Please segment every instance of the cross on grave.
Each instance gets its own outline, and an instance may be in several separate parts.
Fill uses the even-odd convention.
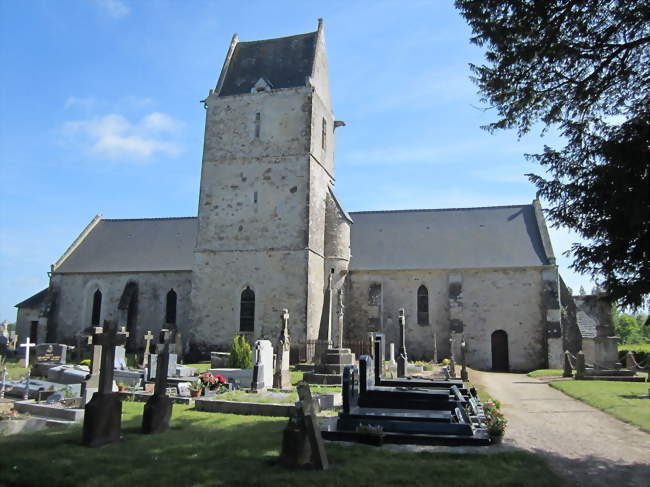
[[[153,335],[149,329],[145,335],[144,334],[145,345],[144,354],[142,363],[142,367],[146,370],[149,362],[150,347],[150,343],[154,336]]]
[[[282,329],[277,344],[277,354],[275,366],[275,373],[273,379],[273,387],[285,390],[291,389],[291,385],[289,368],[290,364],[290,341],[288,325],[289,317],[289,313],[287,309],[283,309],[282,317]]]
[[[398,318],[400,337],[400,344],[398,353],[397,366],[397,377],[401,378],[407,376],[408,359],[406,350],[405,337],[406,332],[405,327],[405,312],[403,308],[400,308],[398,314],[399,312]]]
[[[122,403],[118,394],[112,392],[115,347],[125,343],[128,335],[124,327],[118,332],[116,322],[110,321],[105,321],[100,333],[96,327],[92,342],[93,346],[101,346],[100,369],[98,391],[94,393],[92,398],[85,408],[82,443],[87,446],[96,447],[120,440]]]
[[[170,346],[175,334],[172,330],[166,329],[162,329],[159,336],[159,340],[157,346],[157,363],[155,388],[153,396],[145,404],[142,423],[142,432],[146,434],[161,433],[169,430],[173,404],[172,399],[166,395],[168,381],[167,377],[168,373]]]
[[[28,336],[23,344],[20,344],[20,347],[24,347],[25,349],[25,368],[29,368],[29,363],[30,349],[31,347],[35,347],[36,344],[32,343],[30,343],[30,337]]]
[[[469,379],[467,370],[466,365],[466,351],[467,345],[464,337],[462,337],[460,346],[461,360],[461,380],[465,382]]]
[[[298,383],[297,388],[299,399],[298,403],[296,403],[298,415],[304,426],[309,442],[311,449],[311,463],[314,469],[323,470],[328,469],[328,461],[316,413],[316,409],[308,383],[302,381]]]

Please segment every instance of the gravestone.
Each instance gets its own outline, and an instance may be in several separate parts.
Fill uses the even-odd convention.
[[[404,310],[402,307],[399,311],[398,321],[399,325],[400,341],[399,354],[397,360],[397,377],[402,378],[407,375],[408,359],[406,349],[405,337],[406,333],[405,314]]]
[[[169,429],[173,406],[173,402],[171,398],[166,395],[167,383],[167,374],[165,373],[168,369],[170,341],[172,341],[173,333],[170,329],[161,330],[157,347],[157,370],[155,387],[153,396],[147,401],[144,408],[142,424],[142,433],[147,434],[152,434],[163,433]]]
[[[101,346],[101,361],[98,391],[94,393],[92,398],[85,407],[82,443],[87,446],[97,447],[114,442],[119,441],[121,437],[121,420],[122,404],[118,393],[112,393],[114,362],[115,364],[115,346],[125,344],[128,334],[124,328],[118,331],[115,321],[105,321],[101,332],[93,334],[93,345]]]
[[[466,342],[464,338],[463,338],[460,345],[461,359],[461,380],[465,382],[469,380],[468,374],[466,366]]]
[[[101,367],[101,357],[102,345],[93,343],[93,336],[102,333],[102,327],[93,327],[93,335],[88,337],[88,343],[92,345],[92,352],[90,373],[82,384],[81,391],[81,395],[83,399],[83,404],[87,404],[91,399],[94,393],[97,392],[99,385],[99,378]]]
[[[389,348],[389,365],[392,367],[396,367],[397,363],[395,359],[395,345],[394,343],[390,343]]]
[[[278,389],[287,390],[291,389],[291,381],[289,369],[290,365],[290,341],[288,325],[289,315],[288,310],[284,308],[282,315],[282,329],[278,340],[275,373],[273,383],[273,387]]]
[[[120,370],[124,370],[128,369],[126,358],[126,348],[122,346],[116,346],[115,349],[114,365],[114,369]]]
[[[146,370],[148,370],[149,357],[150,353],[150,343],[154,336],[153,335],[149,329],[144,336],[145,346],[142,363],[142,368]]]
[[[190,397],[190,389],[191,383],[189,382],[179,382],[177,385],[178,395],[181,397]]]
[[[147,377],[151,380],[155,379],[158,373],[157,360],[158,359],[157,354],[150,354],[147,372]],[[169,358],[167,372],[167,377],[176,377],[177,361],[177,354],[173,353],[168,353]]]
[[[324,470],[328,469],[328,461],[321,433],[317,416],[317,406],[312,397],[309,385],[302,380],[297,387],[299,400],[296,404],[297,413],[304,426],[311,449],[311,463],[313,468],[320,470]]]
[[[67,345],[52,343],[42,343],[35,346],[35,362],[32,374],[39,376],[48,376],[48,370],[54,367],[61,365],[66,364],[66,358],[68,349]]]
[[[273,386],[273,348],[271,342],[268,340],[257,340],[254,345],[254,361],[253,376],[251,384],[251,389],[255,391],[262,391]]]

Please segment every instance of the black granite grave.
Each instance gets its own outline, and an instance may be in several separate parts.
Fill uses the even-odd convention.
[[[160,333],[159,337],[157,361],[156,380],[154,394],[147,401],[144,408],[142,424],[142,433],[149,434],[163,433],[169,429],[173,406],[173,399],[166,395],[167,385],[167,372],[169,364],[170,344],[173,338],[173,331],[164,328]]]

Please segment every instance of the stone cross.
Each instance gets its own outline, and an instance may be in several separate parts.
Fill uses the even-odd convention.
[[[30,343],[30,338],[29,336],[25,338],[25,343],[21,344],[20,343],[20,347],[24,347],[25,349],[25,367],[29,369],[29,363],[30,349],[31,347],[35,347],[35,343]]]
[[[150,343],[153,338],[153,335],[149,329],[145,335],[144,334],[145,345],[144,354],[142,364],[142,368],[147,369],[147,368],[149,361],[150,347]]]
[[[338,316],[338,348],[341,349],[343,348],[343,340],[344,318],[344,309],[345,307],[343,301],[343,293],[341,289],[338,292],[339,303]]]
[[[115,351],[115,347],[126,343],[128,333],[123,326],[118,333],[116,323],[111,321],[105,321],[101,332],[97,334],[97,327],[93,336],[93,346],[101,346],[100,367],[99,383],[98,388],[100,393],[107,394],[112,392]]]
[[[169,354],[170,344],[174,333],[168,329],[161,329],[159,337],[159,341],[157,347],[157,364],[154,395],[165,395],[168,381]]]
[[[469,379],[468,374],[466,367],[466,342],[464,338],[464,336],[461,341],[460,347],[461,357],[461,380],[466,382]]]
[[[273,387],[285,390],[291,389],[291,383],[289,370],[290,364],[290,341],[288,325],[289,317],[289,313],[287,309],[283,309],[283,312],[281,316],[282,322],[282,327],[277,346],[277,355],[275,363],[275,373],[273,383]]]
[[[306,431],[311,448],[311,461],[313,468],[320,470],[324,470],[328,469],[328,461],[317,417],[317,410],[308,384],[302,381],[297,384],[299,400],[297,404],[298,414]]]
[[[398,314],[399,312],[398,318],[400,337],[399,348],[397,362],[397,377],[406,377],[407,374],[408,360],[406,349],[405,338],[406,331],[405,316],[405,312],[403,308],[400,308]]]

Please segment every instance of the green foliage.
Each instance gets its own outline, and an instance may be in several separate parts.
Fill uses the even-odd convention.
[[[529,174],[530,179],[550,205],[547,213],[554,226],[568,226],[586,240],[586,244],[574,243],[569,253],[574,257],[572,268],[597,278],[612,297],[624,305],[640,307],[650,292],[650,268],[647,264],[647,250],[650,246],[650,228],[647,211],[650,206],[650,18],[645,0],[568,2],[564,0],[456,0],[455,4],[473,29],[473,44],[486,47],[486,64],[471,66],[484,103],[497,110],[498,120],[484,127],[489,130],[517,129],[521,136],[541,122],[545,130],[556,127],[567,144],[559,150],[546,146],[543,153],[526,156],[542,165],[544,176]]]
[[[80,360],[79,365],[86,366],[90,367],[91,365],[91,360],[89,359],[85,359],[81,361]]]
[[[646,431],[650,432],[650,409],[647,397],[648,383],[593,381],[557,381],[550,384],[554,388],[558,389],[570,396],[582,401],[622,420],[636,425]]]
[[[231,368],[250,368],[254,365],[252,361],[253,357],[252,350],[250,345],[243,336],[237,335],[233,339],[233,344],[230,351],[229,362]]]
[[[619,312],[616,306],[612,306],[612,319],[616,334],[621,338],[621,344],[650,344],[650,326],[645,326],[646,316],[641,314],[636,316]]]
[[[562,482],[547,466],[544,458],[525,451],[510,451],[488,455],[427,452],[414,453],[327,442],[325,446],[330,464],[328,471],[293,470],[282,467],[277,461],[287,419],[199,412],[186,405],[174,405],[170,430],[163,435],[142,435],[140,431],[144,404],[140,402],[123,402],[122,424],[125,440],[98,449],[80,446],[81,427],[51,428],[35,433],[0,438],[0,474],[3,486],[42,486],[46,478],[48,486],[82,485],[86,487],[151,485],[153,477],[158,487],[189,485],[196,487],[219,486],[267,486],[344,485],[365,486],[382,484],[415,487],[430,486],[433,478],[442,485],[458,485],[461,471],[463,484],[486,487],[524,485],[528,487],[557,486]]]

